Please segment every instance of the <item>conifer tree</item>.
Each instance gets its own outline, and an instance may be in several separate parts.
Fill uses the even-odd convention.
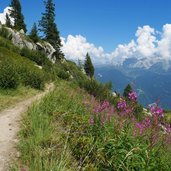
[[[12,27],[11,22],[11,21],[8,14],[6,12],[6,26],[8,27]]]
[[[94,67],[91,60],[90,56],[87,52],[86,57],[84,65],[84,69],[88,77],[89,76],[91,79],[94,75]]]
[[[29,36],[35,43],[39,41],[38,31],[36,23],[34,23],[30,33]]]
[[[23,29],[25,33],[26,31],[27,33],[26,24],[24,22],[24,17],[21,11],[21,5],[19,0],[11,0],[11,5],[10,5],[12,8],[10,16],[13,18],[14,18],[14,27],[16,30],[20,30]]]
[[[124,91],[123,96],[128,99],[129,93],[132,92],[132,88],[130,84],[129,84],[125,87]]]
[[[40,29],[39,30],[44,33],[44,39],[50,43],[55,49],[58,56],[62,54],[61,50],[60,49],[61,45],[62,47],[61,40],[59,34],[59,32],[57,28],[57,26],[55,22],[55,3],[54,5],[53,0],[44,0],[45,7],[45,11],[46,12],[42,13],[42,17],[40,21],[39,22]]]

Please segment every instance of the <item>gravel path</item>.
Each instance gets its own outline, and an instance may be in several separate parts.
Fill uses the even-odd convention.
[[[0,113],[0,171],[7,171],[8,169],[8,165],[10,161],[10,159],[17,156],[15,146],[18,140],[17,139],[17,134],[19,130],[20,124],[21,114],[27,111],[28,107],[34,102],[40,99],[54,88],[54,86],[52,82],[51,84],[49,84],[44,92],[40,93],[33,97],[19,103],[15,105],[15,107],[7,109],[1,112]]]

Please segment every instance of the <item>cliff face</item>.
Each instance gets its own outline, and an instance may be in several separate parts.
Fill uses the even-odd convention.
[[[54,64],[57,58],[56,53],[56,51],[51,44],[45,41],[43,41],[35,43],[28,38],[25,34],[23,30],[17,31],[7,27],[5,27],[0,24],[0,32],[2,29],[6,29],[8,32],[7,38],[11,40],[13,44],[17,46],[22,49],[23,48],[27,48],[31,50],[38,50],[44,52],[47,56],[47,58],[51,60]]]

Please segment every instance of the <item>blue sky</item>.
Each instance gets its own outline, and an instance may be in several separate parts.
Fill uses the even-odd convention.
[[[132,39],[133,39],[138,26],[148,25],[160,31],[163,25],[171,22],[171,14],[170,10],[171,6],[171,0],[53,0],[56,4],[56,21],[62,37],[66,37],[70,34],[75,35],[81,34],[82,36],[86,37],[88,41],[98,46],[102,46],[106,52],[111,52],[120,43],[128,43]],[[21,0],[22,7],[28,29],[29,31],[33,22],[38,21],[41,17],[41,12],[43,12],[44,8],[42,0]],[[1,0],[0,5],[0,12],[2,12],[5,7],[9,5],[10,0]]]

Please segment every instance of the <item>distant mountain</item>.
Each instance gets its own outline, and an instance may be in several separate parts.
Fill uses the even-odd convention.
[[[171,69],[165,70],[163,68],[163,63],[158,63],[154,65],[150,68],[149,69],[132,67],[135,61],[136,64],[136,59],[130,59],[126,61],[125,61],[123,65],[121,66],[109,66],[97,67],[96,70],[96,74],[95,74],[97,79],[102,82],[112,81],[113,85],[113,90],[115,90],[121,93],[122,93],[124,89],[128,83],[132,83],[131,84],[138,94],[139,98],[139,102],[145,106],[149,104],[154,102],[159,101],[161,106],[165,108],[171,109]],[[100,75],[101,77],[98,76]]]
[[[113,90],[117,90],[118,92],[122,93],[122,92],[125,87],[125,86],[132,80],[128,77],[121,71],[117,69],[116,70],[113,66],[109,66],[107,67],[97,67],[95,71],[95,75],[97,79],[98,80],[104,83],[111,81],[112,81],[113,86]]]

